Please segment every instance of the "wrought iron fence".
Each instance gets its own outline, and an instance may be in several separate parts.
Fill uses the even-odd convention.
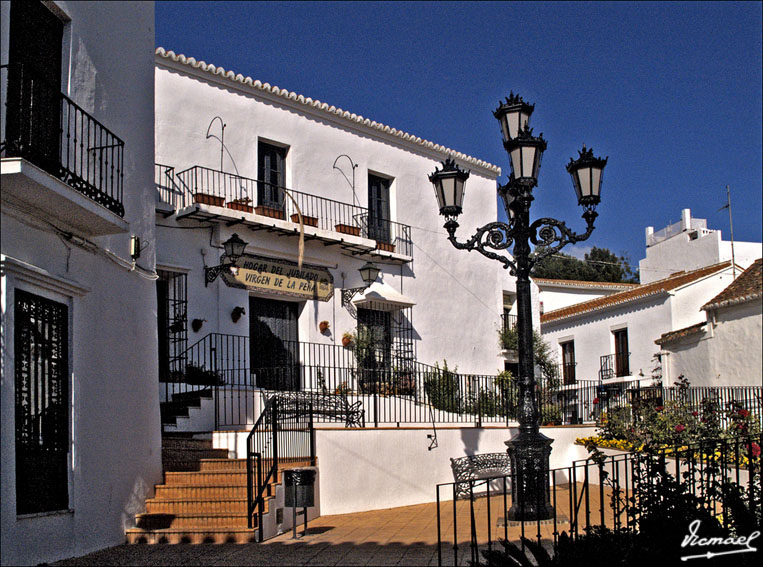
[[[480,426],[486,423],[511,423],[517,420],[518,390],[516,382],[501,375],[463,374],[446,367],[428,365],[409,358],[408,352],[397,352],[394,347],[382,358],[368,356],[363,347],[291,341],[282,341],[281,356],[268,356],[263,363],[252,352],[249,337],[212,333],[200,340],[171,362],[171,380],[165,384],[165,400],[208,388],[216,395],[216,426],[251,424],[261,403],[262,391],[301,391],[318,395],[333,394],[345,397],[349,403],[362,402],[367,425],[396,425],[412,423],[468,423]],[[541,425],[557,425],[595,422],[605,412],[628,407],[640,400],[649,400],[659,406],[682,395],[691,409],[700,409],[711,400],[724,409],[732,402],[739,404],[760,421],[763,414],[763,387],[691,388],[682,394],[679,388],[644,387],[639,380],[604,385],[595,381],[556,386],[542,379],[536,393],[539,405]],[[316,422],[330,421],[323,416],[316,415]]]
[[[41,79],[29,68],[19,64],[0,66],[2,73],[1,83],[7,86],[2,98],[5,108],[5,135],[0,147],[3,157],[20,157],[26,159],[69,185],[92,200],[120,216],[124,216],[123,196],[124,142],[77,104],[60,92],[60,88]]]
[[[516,328],[517,324],[517,315],[513,315],[504,313],[501,317],[502,325],[501,329],[505,330],[512,329]]]
[[[517,480],[516,470],[507,475],[436,485],[438,552],[438,565],[476,563],[481,559],[480,552],[498,547],[498,538],[519,543],[523,537],[556,546],[562,531],[575,539],[597,525],[612,529],[637,528],[641,514],[640,505],[661,493],[654,490],[657,476],[666,476],[684,484],[686,493],[701,499],[703,504],[724,526],[728,526],[728,499],[731,492],[723,489],[724,482],[730,481],[743,488],[742,497],[753,514],[760,514],[762,504],[760,488],[761,463],[760,452],[763,438],[759,436],[707,440],[687,446],[664,448],[651,453],[623,453],[576,461],[571,466],[549,470],[549,498],[553,511],[551,518],[524,521],[510,519],[509,510],[514,506],[515,518],[522,518],[522,505],[515,505],[511,488]]]
[[[600,357],[600,362],[599,379],[604,380],[618,377],[622,377],[630,375],[629,362],[630,352],[623,352],[614,354],[604,355]]]
[[[377,217],[365,212],[357,217],[357,222],[361,227],[361,235],[365,238],[374,239],[377,243],[378,249],[410,256],[412,255],[412,248],[411,231],[410,226],[389,220]]]

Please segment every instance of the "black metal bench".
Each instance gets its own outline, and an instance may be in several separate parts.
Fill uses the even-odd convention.
[[[507,452],[485,453],[450,459],[456,490],[456,498],[468,497],[475,482],[497,477],[509,476],[511,472],[510,459]]]
[[[309,412],[311,407],[314,416],[321,416],[338,421],[344,421],[346,427],[365,427],[365,412],[362,406],[362,401],[350,403],[345,395],[304,391],[295,391],[293,392],[280,392],[276,394],[278,401],[279,412]]]

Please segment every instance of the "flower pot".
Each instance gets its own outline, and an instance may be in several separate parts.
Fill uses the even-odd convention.
[[[250,213],[253,211],[253,207],[245,202],[237,201],[231,201],[226,203],[226,207],[232,209],[244,212]]]
[[[284,213],[282,210],[266,206],[259,206],[254,209],[256,214],[269,217],[284,220]]]
[[[343,337],[342,340],[342,345],[345,347],[347,347],[351,345],[352,343],[352,339],[349,337]]]
[[[355,236],[360,236],[360,227],[352,226],[345,224],[335,224],[336,231],[340,233],[347,234]]]
[[[386,251],[394,253],[395,251],[395,245],[389,243],[377,241],[376,243],[377,247],[377,249]]]
[[[222,207],[224,204],[224,197],[210,194],[202,193],[194,193],[194,202],[199,204],[203,204]]]
[[[326,321],[321,321],[319,324],[319,329],[322,333],[326,331],[329,327],[329,323]]]
[[[302,218],[303,224],[307,226],[316,227],[318,226],[318,219],[315,217],[307,216],[303,215]],[[296,214],[292,214],[290,218],[295,223],[299,223],[299,216]]]

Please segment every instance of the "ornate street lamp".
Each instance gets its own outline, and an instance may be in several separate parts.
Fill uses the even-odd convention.
[[[237,261],[242,256],[247,245],[237,234],[233,234],[228,240],[223,243],[224,253],[223,257],[228,261],[221,261],[221,264],[217,266],[205,267],[205,287],[210,283],[214,282],[217,277],[225,270],[234,268]]]
[[[451,159],[444,161],[442,170],[437,169],[429,177],[435,188],[441,215],[446,216],[445,228],[454,247],[465,250],[476,250],[487,257],[501,262],[516,278],[518,315],[517,319],[519,362],[519,434],[507,443],[514,476],[513,503],[508,515],[511,520],[537,520],[550,518],[554,512],[549,501],[549,462],[552,440],[540,433],[534,366],[530,274],[534,265],[542,259],[557,252],[568,244],[586,240],[593,233],[596,206],[599,202],[603,168],[608,160],[594,157],[591,149],[583,148],[578,159],[570,161],[566,168],[572,177],[579,204],[583,206],[587,230],[581,234],[573,233],[564,222],[549,218],[541,218],[531,223],[529,217],[533,189],[537,184],[541,158],[547,146],[542,136],[534,137],[528,121],[534,108],[512,93],[493,114],[501,124],[505,148],[509,154],[512,170],[508,183],[497,188],[510,223],[493,222],[481,227],[466,242],[459,242],[455,235],[458,226],[457,217],[462,211],[465,181],[469,177]],[[508,250],[513,244],[512,258],[491,251]],[[454,177],[463,181],[457,189],[450,180]]]
[[[355,295],[367,289],[377,278],[381,269],[371,262],[367,261],[359,270],[362,280],[367,285],[359,287],[343,289],[342,294],[342,307],[347,306]]]

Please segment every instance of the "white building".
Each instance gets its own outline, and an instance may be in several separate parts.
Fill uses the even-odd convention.
[[[655,348],[654,341],[665,333],[702,322],[705,315],[698,309],[732,282],[732,267],[730,261],[715,265],[677,274],[670,277],[624,291],[544,313],[541,317],[541,328],[544,339],[557,350],[566,372],[573,372],[577,381],[599,381],[651,380],[656,362],[653,358],[659,349]]]
[[[154,11],[152,3],[2,2],[0,8],[2,187],[2,383],[2,446],[0,550],[2,564],[35,564],[83,554],[124,541],[124,533],[161,477],[159,400],[157,396],[155,246],[152,175],[153,163],[153,47]]]
[[[533,282],[537,285],[541,313],[551,311],[572,305],[634,288],[637,284],[607,282],[597,282],[543,278],[533,278]]]
[[[763,366],[763,331],[763,260],[758,259],[724,290],[700,307],[707,319],[693,325],[664,334],[654,342],[662,348],[663,374],[666,382],[674,382],[681,374],[689,379],[693,386],[763,386],[762,370]]]
[[[655,232],[653,227],[646,227],[646,257],[639,262],[640,283],[644,284],[663,279],[676,272],[692,270],[726,261],[732,260],[732,245],[730,241],[722,240],[721,230],[707,229],[707,220],[692,218],[690,209],[683,209],[681,213],[681,221]],[[733,259],[737,265],[746,268],[763,255],[763,247],[762,243],[742,242],[733,242]]]

